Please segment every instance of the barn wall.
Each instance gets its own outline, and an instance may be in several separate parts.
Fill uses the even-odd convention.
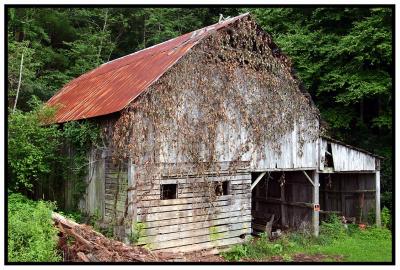
[[[371,171],[375,170],[375,158],[363,153],[338,144],[332,143],[332,151],[334,166],[334,171],[354,171],[371,170]]]
[[[328,144],[330,144],[332,149],[333,162],[334,166],[334,171],[338,172],[355,171],[376,171],[376,158],[372,156],[362,152],[337,143],[331,142],[321,138],[320,151],[321,155],[320,157],[322,161]],[[323,161],[320,164],[320,169],[323,169]]]
[[[341,173],[339,174],[320,174],[320,200],[321,210],[328,211],[336,211],[338,215],[343,215],[347,217],[356,217],[357,221],[361,221],[366,222],[368,217],[368,213],[373,209],[375,209],[375,174],[363,173],[364,174],[350,173]]]
[[[252,157],[251,164],[251,169],[258,171],[264,171],[274,169],[297,169],[301,168],[306,169],[312,169],[317,167],[318,160],[317,149],[317,141],[306,141],[303,143],[299,143],[298,132],[299,126],[304,125],[301,123],[296,123],[292,132],[288,133],[280,139],[281,153],[274,151],[271,147],[269,142],[266,142],[264,149],[256,150],[257,156],[262,158]],[[305,133],[303,136],[307,136]]]
[[[249,146],[249,150],[244,153],[240,158],[241,161],[246,161],[250,162],[250,169],[254,171],[264,171],[278,169],[316,169],[318,166],[318,140],[312,141],[306,134],[302,134],[306,139],[302,138],[302,143],[298,136],[299,126],[305,125],[301,123],[295,123],[292,131],[278,139],[278,143],[280,146],[280,150],[276,151],[270,142],[266,141],[262,147],[258,147],[246,142],[248,135],[247,130],[242,126],[235,129],[230,125],[222,123],[218,127],[218,134],[216,144],[217,160],[220,162],[229,162],[237,159],[237,154],[240,150],[239,149],[245,145]],[[171,139],[166,141],[160,148],[159,157],[160,162],[168,163],[183,162],[189,161],[179,154],[179,140],[173,143],[175,135],[171,135]]]
[[[85,195],[80,202],[79,208],[86,213],[90,215],[99,215],[102,217],[104,216],[105,204],[104,197],[105,191],[105,159],[103,154],[101,150],[92,149],[89,154],[89,163],[88,174],[86,178],[86,186],[87,184]]]
[[[249,234],[251,229],[251,195],[250,188],[252,176],[248,173],[224,173],[219,176],[208,176],[206,181],[211,185],[216,181],[230,181],[229,194],[210,199],[210,192],[203,179],[194,176],[184,177],[163,177],[154,181],[152,185],[138,187],[137,194],[139,201],[137,205],[138,214],[137,219],[144,228],[139,243],[146,244],[153,249],[158,249],[178,251],[189,251],[215,247],[238,243],[243,240],[238,236],[245,234]],[[178,199],[160,200],[160,184],[173,184],[178,184]]]
[[[260,171],[286,169],[316,169],[318,166],[318,138],[313,139],[310,130],[319,130],[319,124],[318,119],[313,120],[312,123],[302,117],[293,121],[292,129],[287,132],[282,136],[278,136],[274,139],[276,142],[266,140],[264,144],[260,146],[254,145],[248,140],[251,136],[248,130],[241,121],[239,113],[233,106],[227,106],[226,111],[229,121],[219,123],[217,127],[217,134],[215,142],[216,158],[217,162],[226,162],[238,160],[238,153],[241,153],[241,148],[249,148],[239,156],[239,160],[250,162],[250,169],[253,171]],[[155,153],[156,159],[161,163],[189,162],[187,158],[183,153],[182,146],[184,139],[177,128],[179,125],[173,121],[170,125],[168,134],[163,134],[162,142],[159,151]],[[178,99],[185,100],[177,110],[180,114],[184,114],[185,110],[190,109],[186,112],[195,119],[197,117],[195,108],[203,105],[195,98],[197,89],[186,89],[179,94],[183,95]],[[248,96],[255,95],[254,93],[265,91],[264,89],[249,89],[250,85],[246,85],[246,78],[244,77],[242,85],[236,85],[236,90],[247,103],[251,104],[252,102]],[[210,78],[210,87],[216,87],[222,83],[216,78]],[[203,160],[206,161],[204,150],[206,146],[202,144],[200,155]],[[271,129],[279,128],[280,123],[276,123],[275,125],[271,124]],[[240,70],[237,70],[237,76],[245,76]],[[282,106],[287,105],[282,102]]]
[[[108,155],[104,158],[105,168],[105,188],[104,217],[105,221],[111,223],[113,222],[115,224],[119,222],[124,215],[126,208],[127,193],[128,177],[128,170],[127,161],[119,163],[114,163],[112,157]]]

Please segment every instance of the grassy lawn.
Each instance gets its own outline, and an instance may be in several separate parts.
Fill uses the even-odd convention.
[[[392,238],[391,231],[385,228],[368,227],[366,230],[360,230],[357,225],[351,225],[346,230],[338,219],[334,219],[327,223],[322,223],[321,228],[320,236],[317,238],[306,232],[300,233],[298,232],[286,233],[274,241],[270,241],[267,236],[262,234],[259,239],[253,238],[247,242],[233,247],[221,255],[228,261],[313,261],[366,262],[392,262]]]
[[[330,245],[313,245],[303,250],[300,248],[293,249],[292,253],[302,252],[308,254],[343,255],[343,261],[350,262],[390,262],[392,259],[392,250],[391,235],[389,235],[387,231],[379,232],[380,230],[376,230],[372,234],[370,231],[355,233],[357,234],[333,241]],[[384,235],[383,237],[379,237],[380,233]]]

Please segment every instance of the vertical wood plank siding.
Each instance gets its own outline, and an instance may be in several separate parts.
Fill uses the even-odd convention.
[[[372,156],[357,150],[332,142],[327,141],[323,138],[320,145],[321,160],[323,160],[325,152],[327,148],[327,144],[330,143],[332,148],[332,152],[334,167],[334,171],[338,172],[355,171],[376,171],[376,158]],[[323,168],[323,161],[320,164],[320,169]]]

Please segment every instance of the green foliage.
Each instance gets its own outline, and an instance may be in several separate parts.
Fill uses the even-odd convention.
[[[83,223],[83,213],[78,211],[68,211],[64,212],[59,210],[57,212],[61,215],[78,223]]]
[[[100,147],[99,145],[101,141],[101,131],[97,124],[85,120],[80,122],[76,121],[69,122],[64,124],[62,132],[63,139],[66,145],[72,148],[73,154],[68,156],[64,161],[63,179],[66,181],[71,181],[74,185],[74,189],[73,198],[75,206],[75,209],[78,202],[86,188],[87,185],[85,179],[88,171],[89,153],[91,147]]]
[[[86,120],[80,122],[76,121],[65,123],[63,129],[63,133],[67,143],[69,143],[75,147],[76,147],[78,151],[85,152],[89,149],[92,144],[97,145],[101,140],[99,127],[95,124]]]
[[[234,245],[229,251],[222,253],[222,257],[223,256],[225,260],[230,261],[239,261],[243,258],[248,257],[249,252],[248,251],[248,245]]]
[[[320,241],[325,243],[326,244],[332,243],[333,241],[341,239],[345,237],[346,235],[346,230],[342,223],[340,219],[337,215],[332,214],[328,217],[327,221],[322,221],[320,227]]]
[[[348,235],[350,235],[351,236],[360,232],[360,229],[358,225],[356,224],[348,224],[348,228],[347,231]]]
[[[36,182],[40,179],[46,178],[50,172],[52,164],[56,161],[58,157],[57,150],[60,143],[61,134],[55,125],[51,125],[45,126],[40,124],[49,120],[49,116],[53,113],[51,110],[37,107],[32,112],[25,113],[18,111],[8,116],[8,164],[10,171],[9,188],[13,190],[26,189],[31,189]]]
[[[376,227],[377,226],[373,226],[365,230],[359,230],[357,235],[360,239],[369,240],[382,239],[391,240],[392,236],[392,235],[391,231],[384,227],[380,228]]]
[[[51,217],[51,212],[56,205],[43,201],[35,202],[28,199],[20,194],[12,193],[8,195],[8,261],[13,262],[57,262],[61,261],[61,257],[57,250],[58,231],[53,225]]]
[[[145,223],[141,222],[137,222],[131,225],[131,231],[128,237],[131,244],[135,244],[139,242],[141,238],[145,237],[144,230],[146,227]]]
[[[294,244],[287,242],[283,240],[272,242],[268,239],[267,233],[261,233],[258,239],[252,238],[245,243],[233,246],[231,249],[221,254],[226,260],[231,261],[236,261],[240,260],[244,258],[257,259],[263,259],[271,256],[278,255],[283,255],[286,260],[290,261],[291,257],[286,253]]]
[[[382,211],[381,209],[381,222],[383,227],[389,229],[393,228],[392,227],[392,218],[390,210],[386,207],[383,207]]]
[[[388,208],[384,206],[381,210],[381,223],[382,227],[391,230],[392,228],[392,217],[391,212]],[[367,219],[369,224],[373,226],[375,226],[376,219],[375,208],[371,208],[369,212],[368,213]]]

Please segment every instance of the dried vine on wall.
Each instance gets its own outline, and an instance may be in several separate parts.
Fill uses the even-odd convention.
[[[229,170],[236,171],[241,161],[256,154],[258,161],[264,157],[266,141],[273,152],[280,153],[283,137],[297,127],[297,140],[300,145],[298,153],[301,157],[304,143],[317,140],[319,134],[318,119],[319,113],[308,97],[300,91],[297,79],[292,75],[291,61],[279,52],[268,34],[264,33],[252,20],[243,19],[238,21],[228,28],[215,32],[196,46],[123,112],[115,125],[113,134],[114,156],[121,159],[130,156],[135,164],[141,165],[141,169],[136,176],[137,188],[141,185],[154,185],[154,181],[160,174],[160,163],[173,163],[182,175],[196,174],[204,180],[192,183],[193,192],[208,194],[208,202],[215,201],[215,189],[208,177],[210,171],[217,174],[222,170],[219,166],[224,158],[230,164]],[[224,148],[220,146],[229,146],[228,154]]]

